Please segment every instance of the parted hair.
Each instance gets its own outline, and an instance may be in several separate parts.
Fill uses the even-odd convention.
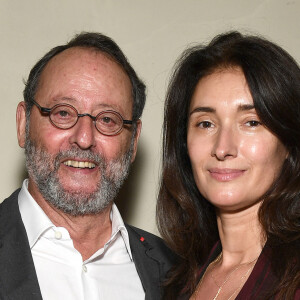
[[[28,79],[25,84],[25,88],[23,94],[26,105],[26,111],[28,117],[33,105],[32,99],[33,100],[37,91],[41,74],[49,61],[58,54],[70,48],[77,47],[81,47],[95,50],[106,54],[122,67],[130,79],[132,86],[133,108],[133,120],[136,121],[141,117],[144,107],[146,98],[145,91],[145,86],[141,79],[139,79],[136,73],[124,54],[117,44],[110,38],[100,33],[92,32],[83,32],[77,35],[66,44],[55,47],[43,56],[34,66],[31,70]]]
[[[269,294],[269,298],[276,294],[281,299],[292,299],[300,282],[300,138],[300,70],[298,64],[287,52],[277,45],[261,37],[241,34],[235,31],[218,35],[207,45],[200,45],[187,49],[177,61],[168,88],[164,113],[163,152],[162,175],[157,205],[157,222],[160,233],[172,250],[178,254],[179,262],[172,270],[165,285],[165,299],[175,299],[183,289],[191,295],[196,288],[198,268],[207,260],[209,252],[219,238],[214,207],[201,195],[195,183],[187,148],[187,125],[190,102],[196,86],[201,79],[217,70],[238,67],[243,71],[253,99],[255,109],[262,123],[281,141],[288,151],[288,156],[283,164],[280,174],[262,198],[263,199],[258,216],[268,242],[272,250],[271,265],[273,271],[278,278],[278,284]]]

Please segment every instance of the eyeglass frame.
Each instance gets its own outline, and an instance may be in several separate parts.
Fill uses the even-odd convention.
[[[120,113],[117,112],[113,110],[108,110],[102,111],[95,116],[93,116],[89,113],[79,114],[77,109],[73,106],[69,104],[65,103],[60,103],[55,105],[51,108],[42,107],[42,106],[37,103],[34,99],[32,99],[32,103],[37,106],[41,113],[47,113],[49,117],[49,119],[52,125],[57,128],[64,130],[66,130],[70,129],[76,125],[80,117],[88,116],[92,119],[96,129],[100,133],[106,136],[114,136],[120,134],[124,127],[124,125],[133,125],[134,121],[135,120],[125,120]],[[51,116],[51,111],[52,111],[59,106],[67,106],[72,108],[77,114],[77,119],[75,123],[71,126],[67,128],[62,128],[58,126],[52,121]],[[98,117],[105,113],[110,113],[114,114],[119,117],[122,121],[122,125],[118,131],[111,134],[104,133],[98,129],[95,122]]]

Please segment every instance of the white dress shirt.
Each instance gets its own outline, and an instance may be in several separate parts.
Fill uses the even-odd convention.
[[[139,300],[145,298],[145,294],[139,277],[133,261],[129,243],[128,233],[120,214],[115,204],[113,204],[111,212],[112,228],[112,233],[110,238],[103,247],[95,253],[87,260],[83,261],[81,255],[74,247],[73,242],[67,230],[63,227],[56,227],[50,220],[41,208],[32,197],[28,191],[28,181],[24,180],[18,199],[20,212],[27,234],[42,295],[44,300],[97,300],[101,299],[108,300],[118,299]]]

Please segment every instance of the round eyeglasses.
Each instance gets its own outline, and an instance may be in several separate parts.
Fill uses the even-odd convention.
[[[110,136],[119,134],[125,125],[132,125],[134,121],[130,120],[124,120],[122,116],[117,112],[111,110],[103,111],[95,116],[85,113],[80,115],[74,106],[67,104],[58,104],[50,108],[41,107],[35,100],[32,100],[34,104],[38,107],[41,113],[45,113],[49,115],[49,119],[54,126],[61,129],[69,129],[73,127],[77,122],[80,117],[88,116],[92,119],[94,123],[97,130],[104,135]]]

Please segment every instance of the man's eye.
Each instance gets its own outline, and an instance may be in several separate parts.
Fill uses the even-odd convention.
[[[52,118],[59,120],[72,118],[74,117],[74,113],[72,111],[64,109],[59,109],[61,110],[54,110],[52,113]]]
[[[102,122],[108,124],[112,122],[112,119],[109,117],[103,117],[101,120]]]
[[[65,110],[60,110],[58,113],[60,117],[68,117],[69,116],[69,112]]]
[[[113,117],[107,116],[101,116],[103,117],[99,118],[98,123],[99,123],[105,126],[109,126],[111,127],[116,126],[117,122],[117,120],[112,116]]]

